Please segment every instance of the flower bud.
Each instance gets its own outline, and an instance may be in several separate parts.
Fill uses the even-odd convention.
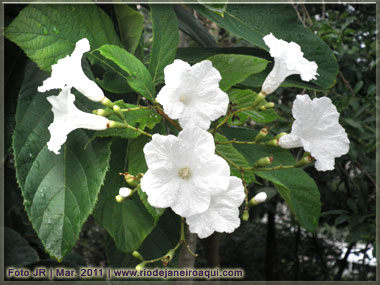
[[[273,161],[273,157],[265,157],[260,159],[255,162],[254,167],[257,168],[264,167],[270,165]]]
[[[105,106],[111,108],[113,108],[114,104],[113,102],[106,97],[105,97],[99,102],[101,103]]]
[[[273,139],[269,141],[266,143],[266,145],[271,146],[278,146],[278,143],[279,139]]]
[[[274,139],[279,139],[283,136],[287,135],[287,133],[286,132],[282,132],[280,133],[274,137],[276,138]]]
[[[140,260],[143,260],[143,258],[139,252],[137,251],[133,251],[132,254],[132,256]]]
[[[125,198],[120,195],[116,195],[118,196],[115,196],[115,200],[119,203],[121,203]]]
[[[114,113],[121,119],[123,120],[125,119],[124,115],[119,106],[115,105],[114,104],[113,109]]]
[[[313,160],[313,158],[309,155],[302,158],[302,159],[296,162],[295,167],[301,167],[312,162]]]
[[[107,108],[108,109],[101,109],[93,110],[93,112],[92,113],[100,116],[107,117],[111,115],[112,113],[112,111]]]
[[[244,221],[248,221],[249,219],[249,213],[248,209],[245,209],[242,216],[242,220]]]
[[[268,129],[269,128],[265,127],[263,128],[262,128],[255,138],[255,142],[259,142],[261,141],[267,136],[269,132],[268,133]]]
[[[125,180],[130,187],[135,188],[137,187],[139,183],[138,184],[138,179],[139,179],[143,176],[141,176],[140,178],[138,178],[139,176],[140,175],[139,173],[137,177],[136,177],[132,175],[127,172],[123,173],[119,173],[120,175],[124,175]]]
[[[162,261],[165,266],[171,261],[175,253],[176,252],[172,249],[170,250],[169,250],[167,254],[163,257],[161,261]]]
[[[127,198],[131,196],[132,194],[132,193],[131,189],[130,189],[126,187],[123,187],[119,189],[119,195],[123,197],[123,198]]]
[[[140,271],[145,267],[146,263],[145,261],[143,262],[142,262],[135,267],[136,272],[137,271]]]
[[[110,120],[109,121],[107,125],[108,128],[124,128],[127,126],[124,123]]]
[[[266,96],[265,95],[263,92],[261,92],[258,94],[257,95],[252,105],[254,107],[258,106],[262,101],[263,100],[264,100]]]
[[[267,109],[272,108],[275,106],[275,103],[271,102],[269,102],[267,103],[259,108],[259,109],[263,111]]]
[[[255,206],[266,201],[267,197],[267,194],[265,192],[261,192],[256,195],[250,200],[248,205],[251,206]]]

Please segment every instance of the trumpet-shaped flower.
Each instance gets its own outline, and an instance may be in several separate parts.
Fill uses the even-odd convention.
[[[38,88],[38,92],[44,92],[53,89],[61,89],[67,86],[75,88],[89,99],[96,102],[100,102],[104,97],[103,92],[97,84],[89,79],[84,73],[81,64],[81,60],[84,53],[90,50],[90,46],[89,42],[85,37],[77,42],[74,50],[72,54],[58,60],[57,64],[52,65],[52,71],[51,76],[43,82],[43,85]]]
[[[274,59],[274,67],[265,80],[262,87],[262,92],[266,94],[274,92],[287,77],[294,74],[300,74],[302,81],[309,81],[313,79],[316,79],[318,66],[314,61],[311,62],[304,58],[299,45],[293,42],[290,43],[275,37],[271,33],[263,38],[266,44],[270,49],[270,54]]]
[[[292,126],[292,130],[290,134],[283,136],[279,139],[279,145],[284,148],[288,148],[303,147],[305,151],[310,152],[312,156],[316,159],[315,168],[320,171],[333,170],[335,157],[339,157],[347,153],[349,149],[349,141],[346,133],[344,129],[339,123],[339,114],[329,98],[324,97],[311,100],[308,95],[298,95],[293,105],[292,112],[295,119]]]
[[[241,205],[245,198],[244,189],[241,179],[234,177],[229,177],[229,186],[227,190],[217,195],[213,195],[211,198],[211,202],[209,207],[205,212],[191,216],[186,219],[190,232],[198,234],[199,238],[205,238],[211,235],[214,231],[221,232],[232,233],[240,224],[239,211],[238,207]]]
[[[141,189],[147,194],[149,203],[153,206],[159,208],[171,207],[179,216],[186,217],[206,211],[210,204],[211,196],[222,192],[227,189],[229,182],[230,168],[226,161],[215,154],[215,146],[213,138],[211,134],[197,127],[189,127],[180,132],[177,137],[172,135],[165,136],[157,134],[154,134],[151,142],[147,143],[143,149],[148,168],[149,168],[141,180]]]
[[[165,78],[165,85],[160,91],[157,97],[157,101],[162,104],[165,112],[171,119],[178,119],[182,128],[193,126],[197,126],[205,130],[209,128],[211,122],[226,114],[229,102],[228,95],[219,88],[219,83],[221,76],[218,70],[213,67],[211,61],[205,60],[192,66],[181,60],[176,60],[170,65],[166,66],[164,70]]]
[[[58,96],[50,96],[46,98],[52,106],[52,111],[54,115],[54,119],[48,128],[50,132],[50,139],[47,145],[49,150],[57,154],[58,154],[61,147],[65,142],[69,133],[74,130],[80,128],[95,130],[102,130],[106,129],[109,121],[105,118],[100,116],[84,112],[80,110],[74,105],[75,97],[74,95],[70,93],[70,87],[64,87]]]

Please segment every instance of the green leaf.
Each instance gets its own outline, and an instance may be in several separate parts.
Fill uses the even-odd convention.
[[[179,216],[169,209],[168,209],[162,217],[152,232],[144,241],[138,250],[141,255],[147,260],[156,258],[165,254],[176,245],[179,239],[181,218]],[[135,267],[140,261],[132,256],[132,254],[119,251],[116,247],[112,238],[107,238],[106,243],[106,249],[108,264],[114,268],[124,267],[122,268],[130,267],[128,268]],[[167,265],[170,267],[176,267],[176,260],[179,254],[179,250],[172,261]],[[161,263],[153,263],[151,267],[159,267]]]
[[[151,75],[142,62],[133,55],[121,48],[117,46],[111,45],[105,45],[91,52],[91,57],[97,61],[102,65],[107,67],[125,79],[133,90],[140,94],[146,98],[150,101],[153,101],[155,96],[155,91]]]
[[[143,149],[146,143],[150,142],[150,138],[145,136],[141,136],[137,138],[129,141],[128,152],[127,156],[128,166],[128,173],[133,174],[131,175],[136,175],[140,173],[145,173],[148,169],[146,163],[144,154]],[[163,208],[156,208],[152,206],[148,203],[146,193],[142,191],[140,187],[138,187],[138,194],[142,202],[148,211],[156,221],[164,213],[165,209]]]
[[[294,169],[285,169],[273,171],[256,171],[255,175],[259,176],[273,183],[276,188],[287,203],[293,213],[297,218],[301,226],[307,230],[313,232],[317,226],[321,210],[320,195],[317,186],[312,178],[307,175],[301,168]],[[274,157],[273,166],[280,165],[291,165],[296,162],[288,150],[280,149],[282,148],[260,145],[235,145],[235,148],[245,157],[249,164],[253,165],[259,158],[270,156]],[[229,139],[234,139],[245,141],[253,141],[258,132],[245,128],[234,128],[222,128],[221,132]]]
[[[144,16],[140,13],[127,5],[114,5],[114,8],[120,33],[121,41],[124,46],[127,50],[129,52],[133,54],[137,47],[141,37],[143,29],[144,20]]]
[[[152,22],[153,40],[150,59],[149,70],[155,83],[163,81],[163,71],[165,67],[173,62],[179,42],[179,32],[177,18],[172,5],[150,5]]]
[[[153,129],[155,125],[161,121],[161,116],[157,114],[154,110],[150,109],[140,109],[142,110],[137,110],[125,112],[124,113],[125,118],[128,124],[134,127],[136,127],[142,130],[147,129]],[[134,130],[128,128],[124,129],[111,128],[101,131],[96,132],[95,136],[104,137],[113,137],[117,136],[123,138],[136,138],[142,134]],[[135,108],[141,107],[138,105],[124,103],[121,99],[120,101],[113,102],[122,109]],[[108,118],[111,120],[122,122],[120,118],[115,115],[113,115]]]
[[[224,13],[226,9],[227,4],[227,0],[226,3],[211,4],[210,2],[201,0],[199,0],[197,1],[209,10],[209,11],[213,12],[222,17],[224,17]],[[204,2],[209,2],[207,3],[202,3]]]
[[[189,36],[196,42],[200,45],[204,47],[217,47],[217,44],[215,40],[202,23],[197,19],[187,10],[183,6],[179,5],[174,5],[174,10],[177,16],[178,24],[180,29]]]
[[[114,240],[118,249],[125,252],[130,252],[139,248],[145,238],[149,235],[156,225],[156,221],[146,209],[138,195],[134,194],[131,198],[127,199],[120,203],[115,202],[115,197],[118,193],[121,187],[127,187],[124,178],[118,174],[127,171],[127,163],[128,141],[116,138],[113,141],[111,149],[112,153],[110,163],[110,169],[107,174],[105,182],[99,195],[99,199],[93,214],[97,222],[104,227]]]
[[[4,257],[5,267],[12,266],[22,267],[22,266],[39,261],[39,257],[37,253],[34,248],[29,245],[28,241],[24,239],[21,235],[12,229],[5,226],[4,231]]]
[[[245,160],[244,156],[239,153],[232,144],[216,144],[217,155],[219,153],[222,157],[226,157],[238,166],[241,167],[248,167],[250,166],[246,159]],[[249,183],[254,182],[256,181],[254,176],[252,172],[247,172],[245,176],[244,177],[246,182]],[[241,177],[241,174],[239,169],[233,165],[230,164],[231,170],[231,175],[239,177]],[[219,133],[215,133],[215,141],[217,142],[221,142],[228,141],[228,139],[224,136]]]
[[[228,5],[224,13],[224,17],[217,15],[201,5],[193,5],[192,7],[199,12],[228,31],[241,37],[251,43],[267,51],[270,49],[263,42],[263,37],[271,32],[278,38],[289,42],[292,41],[300,45],[306,59],[314,61],[318,64],[318,72],[320,75],[317,80],[311,82],[324,89],[334,86],[338,70],[338,66],[334,55],[325,42],[316,35],[310,30],[304,27],[298,19],[295,9],[290,5]]]
[[[69,252],[77,241],[82,226],[93,209],[108,166],[108,162],[110,154],[110,140],[99,139],[89,142],[90,132],[79,129],[69,134],[68,138],[59,155],[55,154],[47,149],[47,143],[50,137],[48,127],[53,119],[50,103],[45,99],[49,95],[56,94],[57,90],[43,94],[37,93],[37,88],[47,76],[34,65],[30,64],[26,68],[25,78],[19,96],[16,114],[16,124],[13,142],[17,179],[22,191],[26,211],[35,230],[49,254],[59,260]],[[75,102],[81,109],[88,111],[88,106],[98,106],[80,94]]]
[[[238,55],[230,54],[228,55],[220,54],[207,58],[212,62],[214,67],[221,73],[222,79],[220,82],[220,88],[225,91],[227,90],[236,84],[241,82],[245,80],[248,76],[262,71],[266,68],[268,61],[264,59],[246,55]]]
[[[62,58],[69,54],[74,50],[75,44],[79,39],[86,38],[89,40],[92,50],[106,44],[120,45],[120,41],[114,30],[113,23],[104,11],[95,5],[89,5],[29,5],[23,9],[5,31],[5,36],[10,40],[14,42],[21,47],[24,51],[42,70],[49,71],[52,65],[56,63],[58,59]]]
[[[231,89],[228,93],[230,101],[232,104],[234,110],[236,110],[252,106],[252,104],[255,100],[258,94],[250,90],[236,89]],[[271,108],[263,111],[258,111],[250,110],[244,111],[237,114],[241,121],[244,122],[249,118],[259,123],[266,123],[271,122],[279,118],[278,114],[274,111],[275,110]],[[260,106],[264,105],[268,103],[265,99],[258,105]]]

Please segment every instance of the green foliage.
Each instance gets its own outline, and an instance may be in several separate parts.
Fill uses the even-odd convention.
[[[73,50],[77,41],[83,38],[87,38],[93,50],[105,44],[120,45],[120,41],[114,31],[112,22],[103,10],[94,5],[29,5],[23,9],[11,24],[5,29],[5,36],[22,48],[29,58],[36,62],[41,69],[47,71],[51,70],[51,65],[56,63],[58,59],[62,58],[71,53]]]
[[[39,257],[37,253],[21,235],[12,229],[5,227],[4,230],[4,234],[5,244],[8,244],[5,248],[4,255],[5,266],[16,266],[21,267],[28,264],[39,261]]]
[[[231,104],[233,106],[233,110],[238,110],[244,108],[250,107],[255,100],[258,94],[250,90],[245,89],[231,89],[228,93]],[[251,119],[258,123],[268,123],[280,118],[278,115],[272,108],[264,110],[260,111],[252,110],[248,110],[240,112],[235,116],[243,123],[250,119]],[[263,106],[268,103],[265,99],[260,102],[259,107]],[[235,123],[232,119],[230,123]]]
[[[98,62],[102,65],[110,69],[122,77],[128,82],[129,86],[139,94],[143,96],[149,100],[149,101],[153,101],[155,97],[155,92],[153,82],[149,72],[142,62],[133,55],[129,53],[125,50],[117,46],[111,45],[105,45],[91,52],[91,57],[93,57],[97,63]]]
[[[130,126],[137,127],[142,130],[147,129],[153,129],[155,125],[161,121],[161,117],[155,112],[151,109],[140,109],[131,111],[123,112],[126,121]],[[130,129],[122,129],[112,128],[101,131],[96,132],[95,136],[104,137],[112,137],[116,136],[124,138],[135,138],[142,134],[134,130]],[[121,99],[120,101],[113,102],[122,109],[139,108],[139,105],[124,103]],[[110,120],[122,122],[122,121],[117,115],[113,115],[109,117]]]
[[[149,69],[151,73],[153,80],[155,83],[163,81],[163,71],[165,66],[172,63],[175,57],[176,51],[179,41],[178,22],[172,5],[150,5],[152,22],[153,36],[153,41],[150,59]]]
[[[259,58],[245,55],[237,55],[231,54],[227,55],[219,54],[208,58],[212,63],[215,68],[221,73],[222,79],[219,84],[221,89],[225,91],[237,84],[245,80],[248,76],[253,74],[258,73],[265,69],[267,65],[267,60]]]
[[[66,144],[62,147],[60,155],[56,155],[47,149],[46,143],[49,139],[48,127],[52,120],[51,106],[46,99],[47,94],[38,94],[37,88],[47,76],[31,63],[26,69],[25,78],[19,96],[16,114],[16,124],[13,142],[17,179],[24,198],[25,209],[34,228],[49,254],[59,260],[71,250],[78,238],[81,227],[93,209],[108,166],[108,161],[110,153],[108,140],[99,140],[88,142],[90,134],[81,129],[70,134]],[[87,109],[90,104],[87,99],[76,96],[83,110]]]
[[[114,138],[111,149],[112,153],[110,163],[110,168],[99,196],[99,200],[93,213],[96,221],[106,229],[109,234],[115,241],[116,247],[120,250],[126,252],[130,252],[139,248],[145,238],[149,235],[156,225],[156,219],[148,212],[138,196],[136,194],[120,203],[115,202],[115,196],[119,194],[119,189],[126,186],[124,178],[118,174],[127,171],[127,165],[128,141]]]
[[[144,19],[143,15],[138,12],[129,6],[127,5],[118,5],[113,7],[116,15],[118,26],[119,28],[121,41],[126,50],[132,54],[134,53],[139,43],[143,30]]]
[[[318,72],[320,76],[313,83],[325,89],[332,87],[334,84],[338,68],[333,54],[326,44],[317,36],[303,26],[298,20],[297,15],[291,5],[228,5],[223,17],[212,12],[200,5],[194,5],[193,8],[227,30],[243,38],[249,42],[265,50],[269,50],[263,40],[263,36],[272,33],[277,37],[287,41],[293,41],[299,44],[307,59],[311,61],[315,61],[318,65]]]
[[[321,207],[319,191],[313,179],[306,174],[302,169],[281,169],[273,171],[255,171],[255,174],[273,183],[281,195],[285,200],[302,227],[309,231],[314,231],[317,226]],[[251,166],[259,159],[263,157],[273,156],[274,161],[272,166],[281,165],[293,165],[295,161],[289,151],[279,148],[269,146],[257,145],[236,145],[235,147],[246,159]],[[257,133],[251,129],[239,128],[223,128],[222,133],[229,139],[234,139],[248,141],[253,141]]]
[[[233,163],[239,167],[248,167],[250,166],[248,162],[244,157],[242,154],[240,154],[232,144],[218,144],[217,143],[216,148],[217,153],[221,155],[222,157],[226,157],[232,161]],[[248,183],[255,182],[255,178],[252,172],[247,172],[244,176],[246,182]],[[239,177],[241,177],[241,173],[239,169],[235,166],[230,164],[231,170],[231,175]],[[218,142],[225,142],[229,140],[226,137],[219,133],[215,133],[215,140]]]

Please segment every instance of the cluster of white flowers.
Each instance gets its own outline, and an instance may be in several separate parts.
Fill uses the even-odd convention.
[[[213,136],[207,131],[211,122],[226,114],[229,101],[228,95],[219,88],[220,74],[212,65],[210,61],[206,60],[192,66],[182,60],[175,60],[173,64],[167,66],[164,71],[165,75],[165,85],[158,94],[157,101],[162,104],[165,111],[171,119],[178,119],[183,130],[176,136],[170,135],[166,136],[154,134],[151,141],[144,148],[144,153],[149,170],[144,175],[141,181],[141,189],[148,194],[148,201],[152,206],[160,208],[171,207],[175,213],[185,218],[191,232],[196,233],[201,239],[210,236],[214,231],[232,233],[240,224],[239,212],[238,208],[243,202],[245,197],[243,184],[240,178],[230,176],[230,168],[226,161],[215,153],[215,145]]]
[[[58,96],[49,96],[47,99],[52,106],[52,110],[54,115],[54,121],[48,128],[50,132],[50,139],[47,145],[49,150],[58,154],[61,147],[65,142],[69,133],[74,130],[80,128],[95,130],[105,130],[108,126],[108,119],[97,115],[87,113],[80,110],[74,105],[75,97],[71,92],[71,88],[74,87],[89,99],[96,102],[100,102],[105,98],[102,90],[96,83],[87,78],[83,71],[81,63],[82,57],[84,53],[90,50],[90,45],[88,40],[85,38],[78,41],[72,54],[58,60],[57,64],[52,65],[52,72],[50,77],[43,82],[43,85],[38,88],[38,92],[45,92],[52,89],[62,89]]]
[[[185,218],[191,232],[196,233],[201,239],[210,236],[214,231],[231,233],[240,225],[239,208],[245,199],[244,186],[240,178],[230,176],[230,168],[227,162],[215,153],[215,144],[213,136],[207,131],[211,122],[226,114],[229,102],[228,95],[219,88],[219,82],[222,78],[218,70],[213,67],[211,61],[205,60],[192,66],[181,60],[175,60],[174,63],[165,67],[165,85],[158,94],[157,100],[163,107],[166,114],[173,119],[177,119],[183,129],[177,136],[154,134],[151,141],[145,145],[144,152],[148,170],[141,180],[141,189],[147,194],[149,203],[154,207],[163,208],[171,207],[175,213]],[[105,98],[101,89],[85,76],[81,66],[82,54],[90,50],[88,39],[82,39],[76,43],[75,49],[71,55],[59,60],[52,68],[52,75],[37,89],[41,92],[53,89],[62,89],[58,96],[51,96],[47,98],[52,106],[54,120],[49,129],[51,136],[47,148],[58,154],[69,133],[78,128],[101,130],[108,128],[111,121],[103,117],[79,111],[74,104],[75,98],[71,91],[72,86],[91,100],[97,102],[104,102]],[[291,133],[280,138],[279,145],[285,148],[302,147],[317,160],[315,166],[320,171],[330,170],[334,168],[334,159],[348,152],[349,142],[346,133],[339,123],[339,114],[329,98],[325,97],[311,100],[308,95],[297,95],[292,111],[295,119]],[[288,75],[299,74],[304,82],[317,78],[317,64],[305,59],[298,44],[277,39],[270,33],[263,38],[275,60],[273,69],[263,83],[261,94],[266,95],[276,90]],[[120,202],[133,193],[127,188],[121,188],[119,194]],[[264,192],[255,198],[253,204],[261,203],[267,198]]]

